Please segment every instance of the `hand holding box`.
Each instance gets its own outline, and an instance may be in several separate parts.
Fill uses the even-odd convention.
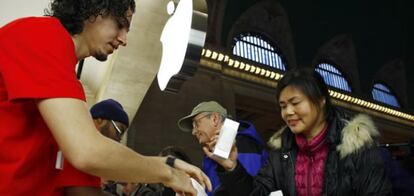
[[[214,149],[213,154],[219,157],[226,159],[228,159],[230,153],[232,148],[232,146],[236,137],[238,129],[240,123],[227,118],[226,118],[220,131],[219,137]]]

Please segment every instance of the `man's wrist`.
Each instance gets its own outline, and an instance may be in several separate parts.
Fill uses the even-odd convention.
[[[165,163],[171,167],[174,168],[176,158],[171,156],[168,156],[166,159]]]
[[[233,167],[225,170],[228,172],[231,172],[235,170],[237,166],[237,162],[238,161],[234,162]]]

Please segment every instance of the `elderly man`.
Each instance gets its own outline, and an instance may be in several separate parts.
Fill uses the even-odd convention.
[[[219,133],[225,119],[228,117],[227,110],[215,101],[206,101],[208,102],[203,102],[194,107],[191,114],[182,118],[178,121],[178,125],[181,130],[192,133],[197,139],[202,147],[204,152],[208,152],[207,148],[213,148],[208,144],[216,139]],[[236,138],[236,143],[239,153],[238,159],[240,162],[250,175],[255,176],[267,158],[267,153],[264,147],[265,144],[256,131],[254,125],[245,121],[239,121],[240,124]],[[215,196],[222,195],[229,195],[228,193],[221,189],[219,179],[216,173],[217,165],[215,161],[206,156],[203,160],[203,170],[209,177],[212,182],[213,187],[213,191],[208,193],[210,195],[214,194]]]

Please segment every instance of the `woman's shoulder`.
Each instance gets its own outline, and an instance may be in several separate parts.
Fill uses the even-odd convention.
[[[284,126],[282,127],[270,137],[267,143],[268,147],[272,150],[280,150],[282,147],[282,141],[283,135],[287,133],[287,131],[289,131],[287,126]]]
[[[351,154],[362,150],[365,148],[375,145],[376,138],[380,136],[378,129],[376,128],[372,119],[368,115],[364,114],[358,114],[349,120],[341,119],[345,121],[345,125],[341,131],[341,142],[337,147],[337,151],[339,152],[341,159]]]

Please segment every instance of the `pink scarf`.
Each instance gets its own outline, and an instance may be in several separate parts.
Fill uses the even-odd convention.
[[[297,195],[300,196],[318,196],[322,195],[322,191],[324,182],[324,175],[325,161],[327,157],[328,151],[328,145],[325,141],[328,130],[326,125],[321,132],[310,141],[308,142],[303,134],[299,134],[295,136],[296,142],[299,149],[295,165],[295,180]]]

